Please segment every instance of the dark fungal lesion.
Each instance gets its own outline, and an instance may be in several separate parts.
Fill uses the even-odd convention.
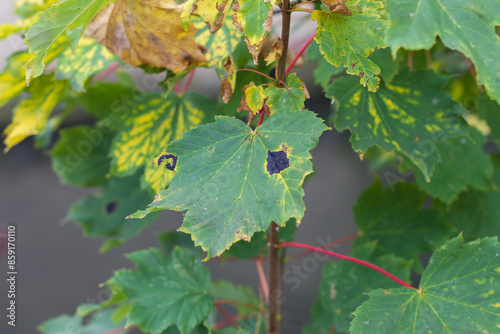
[[[289,160],[285,149],[278,151],[267,151],[268,155],[267,156],[267,172],[271,175],[280,173],[282,171],[290,166],[289,164]]]
[[[171,161],[168,161],[165,166],[165,168],[170,169],[168,170],[174,171],[176,166],[178,157],[172,154],[164,154],[166,155],[162,155],[158,158],[157,163],[159,165],[161,165],[164,159],[171,159]]]

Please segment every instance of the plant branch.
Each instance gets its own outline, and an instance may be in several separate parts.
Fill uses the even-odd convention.
[[[304,52],[314,39],[315,38],[317,33],[315,32],[306,42],[297,53],[293,59],[288,66],[285,72],[285,75],[288,75],[291,70],[299,58]]]
[[[263,267],[263,259],[264,258],[260,257],[255,260],[258,273],[259,277],[260,285],[261,285],[265,300],[266,300],[267,303],[269,300],[269,288],[268,283],[266,279]]]
[[[274,222],[272,222],[269,229],[269,249],[268,253],[269,259],[269,280],[270,288],[269,309],[268,313],[269,319],[269,333],[274,334],[278,333],[279,324],[278,323],[281,316],[278,312],[281,301],[281,292],[278,285],[278,271],[279,267],[278,256],[278,249],[277,247],[279,243],[278,234],[278,225]]]
[[[232,324],[238,329],[241,329],[241,326],[228,314],[224,310],[221,306],[216,303],[214,303],[215,306],[224,317]]]
[[[337,253],[325,250],[321,248],[316,247],[305,244],[294,242],[283,242],[276,247],[295,247],[307,249],[317,252],[325,254],[338,258],[356,263],[357,263],[375,270],[381,273],[387,277],[400,284],[408,288],[416,289],[416,288],[407,283],[393,275],[381,268],[375,265],[365,261],[355,258]]]
[[[283,293],[283,282],[285,263],[286,252],[286,248],[282,248],[280,253],[279,260],[279,271],[278,284],[278,288],[281,293]],[[279,317],[278,322],[278,328],[277,332],[281,334],[281,327],[282,321],[281,323],[282,313],[282,302],[281,302],[277,305],[278,307],[278,311],[277,313]]]
[[[180,92],[180,95],[184,94],[187,90],[194,76],[196,68],[190,72],[182,89]]]
[[[291,13],[289,12],[290,6],[289,0],[283,0],[281,5],[282,19],[282,28],[281,39],[283,43],[283,49],[282,54],[278,62],[277,72],[277,79],[283,82],[285,82],[286,73],[285,72],[287,57],[289,41],[290,27],[290,23]]]
[[[262,110],[261,109],[258,122],[256,126],[257,127],[261,125],[263,121],[265,113],[265,112],[266,111]]]
[[[356,233],[349,236],[343,238],[324,245],[319,248],[323,249],[326,249],[343,244],[357,238],[359,234],[360,233]],[[307,250],[302,252],[301,252],[288,256],[285,260],[285,261],[289,261],[289,260],[307,255],[316,252],[312,250]]]

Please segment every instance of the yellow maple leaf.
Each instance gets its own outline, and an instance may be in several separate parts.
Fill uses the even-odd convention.
[[[6,152],[30,135],[34,135],[42,133],[45,129],[49,117],[52,111],[60,99],[66,86],[67,81],[52,81],[51,76],[41,76],[38,80],[34,81],[31,87],[32,96],[23,100],[16,106],[13,112],[13,118],[11,124],[5,129],[4,134],[6,137],[4,141],[6,147],[4,151]]]

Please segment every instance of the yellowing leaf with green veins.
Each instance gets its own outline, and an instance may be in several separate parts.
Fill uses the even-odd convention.
[[[26,52],[20,52],[12,55],[8,60],[7,65],[3,73],[0,74],[0,106],[2,106],[9,102],[12,99],[18,96],[25,89],[26,85],[25,78],[24,80],[25,71],[22,66],[30,59],[30,55]]]
[[[228,17],[222,24],[219,30],[214,33],[211,33],[206,25],[200,20],[193,20],[193,24],[199,30],[196,34],[195,41],[197,44],[201,45],[207,50],[204,55],[207,62],[205,66],[211,67],[215,67],[220,76],[223,69],[222,61],[228,57],[232,56],[233,52],[242,40],[242,35],[234,26],[230,17]]]
[[[125,62],[133,66],[148,65],[169,69],[175,73],[180,73],[192,65],[201,64],[206,62],[200,46],[196,44],[195,39],[196,30],[191,24],[185,32],[181,22],[182,6],[171,0],[165,1],[156,0],[152,2],[148,0],[117,0],[98,14],[88,26],[86,31],[86,35],[94,38]]]
[[[379,1],[361,0],[347,6],[352,14],[351,16],[347,16],[341,13],[330,13],[323,11],[315,11],[310,18],[318,22],[317,34],[314,40],[319,44],[320,50],[326,60],[336,67],[343,65],[346,69],[347,73],[356,76],[362,74],[360,81],[363,86],[368,86],[368,90],[373,92],[377,90],[380,80],[378,76],[380,72],[379,66],[367,58],[375,49],[385,47],[383,37],[388,22],[381,17],[381,10],[383,7],[383,3]]]
[[[26,52],[19,52],[12,55],[9,59],[3,73],[0,74],[0,107],[4,105],[20,94],[27,88],[25,78],[26,71],[22,66],[32,57]],[[46,58],[47,64],[55,58],[65,49],[63,37],[56,42]]]
[[[460,52],[471,60],[477,73],[477,81],[485,87],[491,98],[500,103],[500,38],[496,29],[500,24],[500,2],[496,0],[481,0],[477,1],[463,0],[421,0],[417,1],[395,0],[386,1],[391,24],[386,33],[385,40],[395,54],[400,47],[410,50],[430,49],[435,43],[437,36],[446,47]]]
[[[56,78],[70,79],[73,89],[77,91],[83,91],[86,79],[94,74],[102,71],[109,67],[114,62],[118,60],[115,56],[104,47],[91,38],[83,37],[80,41],[77,50],[66,49],[60,57],[59,57],[56,69]]]
[[[196,0],[186,0],[188,1],[184,2],[182,11],[180,16],[181,20],[182,27],[183,27],[185,31],[188,31],[190,23],[191,23],[190,18],[191,20],[191,10],[193,5]]]
[[[500,321],[500,244],[496,237],[480,239],[464,244],[462,236],[460,235],[446,243],[431,256],[429,263],[422,275],[418,289],[400,288],[383,290],[378,289],[368,293],[369,299],[356,309],[349,331],[354,334],[415,333],[498,333]]]
[[[211,34],[215,33],[216,31],[220,29],[227,17],[231,8],[232,0],[195,0],[193,1],[188,1],[185,5],[190,6],[190,14],[200,16],[207,25]]]
[[[305,177],[313,171],[309,150],[315,147],[322,132],[327,129],[322,120],[309,110],[296,110],[274,114],[254,131],[239,119],[226,116],[219,116],[214,123],[199,126],[185,133],[181,139],[170,144],[167,149],[168,153],[177,157],[175,175],[169,188],[160,192],[153,203],[144,211],[139,211],[130,217],[141,218],[152,212],[168,209],[179,211],[187,211],[180,231],[191,234],[195,244],[207,251],[207,259],[219,255],[239,240],[249,240],[255,232],[267,230],[272,220],[282,227],[293,216],[299,224],[304,214],[305,207],[302,198],[304,194],[302,187]]]
[[[6,146],[5,152],[29,136],[43,133],[48,119],[52,111],[59,101],[66,86],[67,81],[53,81],[50,76],[45,76],[33,82],[30,88],[31,97],[24,99],[17,105],[13,111],[13,118],[11,124],[8,125],[4,132],[6,136],[4,142]]]
[[[114,139],[110,149],[112,160],[110,175],[121,177],[131,175],[141,168],[145,168],[143,179],[143,186],[152,189],[157,192],[165,188],[170,182],[173,176],[171,172],[162,166],[158,166],[153,160],[159,156],[171,142],[182,137],[183,133],[201,124],[211,121],[218,107],[209,99],[195,93],[187,93],[181,96],[170,93],[167,99],[163,99],[160,94],[150,94],[145,96],[131,111],[120,131]]]
[[[252,54],[255,64],[258,64],[258,56],[261,50],[263,41],[269,31],[270,33],[272,26],[272,22],[273,8],[275,4],[275,0],[266,1],[264,0],[235,0],[233,6],[234,11],[236,12],[233,16],[233,21],[240,31],[244,31],[245,37],[245,41],[251,54]]]
[[[254,82],[252,82],[249,84],[244,86],[242,90],[244,93],[240,106],[237,111],[239,112],[243,110],[251,111],[252,113],[257,114],[257,112],[261,110],[264,105],[265,100],[267,96],[264,94],[264,90],[262,86],[256,86]]]
[[[449,78],[428,70],[424,71],[414,72],[404,69],[396,76],[390,84],[385,84],[375,93],[368,92],[357,84],[357,79],[353,77],[345,77],[338,79],[326,89],[326,97],[335,98],[339,105],[339,109],[335,117],[335,128],[340,131],[349,129],[351,133],[351,142],[354,150],[364,154],[370,146],[377,145],[387,151],[395,150],[408,159],[421,171],[426,180],[430,180],[435,164],[441,160],[434,144],[464,133],[466,128],[461,116],[465,111],[461,105],[453,101],[448,95],[441,91]]]
[[[108,4],[111,0],[67,0],[57,4],[39,14],[39,19],[31,25],[29,27],[24,40],[25,44],[29,46],[29,52],[36,55],[26,63],[26,79],[29,84],[31,78],[40,76],[43,72],[45,65],[45,59],[50,49],[57,39],[62,36],[66,31],[66,39],[68,44],[75,48],[87,24],[89,23],[99,10]]]

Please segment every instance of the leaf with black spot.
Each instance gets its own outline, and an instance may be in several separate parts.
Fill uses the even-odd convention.
[[[144,211],[135,213],[132,217],[141,218],[152,212],[167,209],[179,211],[187,210],[180,231],[191,234],[196,244],[200,246],[207,252],[208,258],[219,255],[234,243],[240,240],[249,240],[255,232],[265,231],[273,220],[281,227],[293,216],[300,224],[305,208],[302,199],[304,194],[302,186],[305,177],[313,171],[309,150],[315,147],[322,132],[328,129],[313,112],[306,110],[275,113],[254,131],[240,120],[225,116],[216,117],[216,122],[198,127],[185,133],[182,139],[173,142],[168,146],[169,153],[178,157],[175,175],[169,188],[159,193],[155,201]],[[277,152],[278,158],[273,160],[275,173],[269,173],[268,152]]]

